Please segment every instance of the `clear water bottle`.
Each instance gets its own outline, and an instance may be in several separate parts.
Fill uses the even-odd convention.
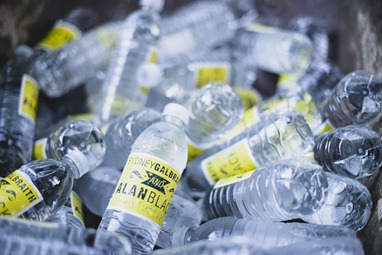
[[[160,28],[162,36],[158,44],[160,54],[159,58],[162,60],[176,59],[180,55],[190,55],[204,52],[216,47],[224,44],[234,38],[237,29],[258,17],[252,1],[245,0],[235,1],[209,1],[195,1],[184,6],[178,9],[171,15],[164,17],[160,23]]]
[[[197,157],[188,163],[186,171],[181,181],[184,185],[185,189],[189,191],[193,196],[198,197],[202,196],[210,187],[220,179],[254,170],[275,161],[304,154],[313,148],[314,142],[312,133],[304,118],[298,113],[293,112],[282,115],[271,115],[265,120],[259,123],[226,144],[212,148]]]
[[[339,254],[364,255],[363,246],[360,240],[356,237],[332,237],[328,238],[303,242],[283,247],[278,247],[267,250],[266,254],[273,255],[300,255],[309,254],[313,255],[328,254]]]
[[[202,220],[202,214],[201,210],[194,201],[183,197],[175,193],[167,213],[156,244],[159,247],[163,248],[170,247],[174,246],[172,237],[178,236],[178,229],[184,229],[193,228],[199,226]]]
[[[374,75],[367,72],[367,71],[358,70],[348,74],[344,77],[341,80],[332,91],[330,95],[319,107],[324,118],[329,120],[335,127],[341,127],[352,124],[363,124],[373,119],[380,113],[382,106],[381,100],[382,96],[382,80]]]
[[[312,59],[314,50],[311,42],[309,38],[302,34],[295,32],[262,25],[258,23],[253,23],[238,32],[233,42],[236,58],[242,59],[247,65],[275,73],[300,73],[305,71],[308,67]]]
[[[295,219],[305,215],[311,214],[320,209],[326,200],[328,191],[328,183],[322,167],[307,160],[302,160],[292,159],[277,162],[266,167],[245,174],[223,179],[216,183],[212,189],[205,195],[203,207],[206,215],[209,219],[226,216],[233,216],[239,218],[251,219],[260,218],[275,221],[281,221]]]
[[[207,239],[212,241],[218,239],[237,236],[244,236],[254,239],[259,247],[266,249],[314,240],[322,238],[339,237],[356,237],[355,232],[347,228],[343,227],[302,223],[291,223],[273,222],[262,219],[255,218],[250,220],[246,219],[239,219],[232,217],[221,217],[219,218],[210,220],[197,227],[183,228],[176,229],[172,238],[172,243],[175,247],[202,240]]]
[[[35,141],[33,151],[33,158],[39,160],[50,158],[60,160],[71,151],[77,150],[82,152],[88,159],[90,170],[94,169],[103,161],[106,149],[106,145],[104,137],[101,131],[93,124],[91,122],[79,120],[74,120],[67,123],[57,130],[46,137]]]
[[[59,50],[46,56],[42,57],[35,61],[32,67],[33,76],[39,81],[39,88],[47,95],[51,97],[59,97],[82,84],[85,80],[93,75],[96,71],[109,63],[117,38],[120,28],[120,23],[115,22],[106,24],[97,27],[85,33],[82,38],[69,43]]]
[[[132,252],[148,252],[152,250],[156,242],[167,211],[178,182],[187,162],[187,147],[186,136],[183,130],[188,121],[189,115],[188,110],[182,106],[177,104],[168,104],[163,111],[163,119],[149,127],[138,137],[133,145],[132,151],[128,159],[120,179],[99,226],[99,230],[105,230],[125,236],[132,242]]]
[[[85,228],[84,220],[84,216],[82,208],[82,202],[77,193],[73,191],[72,191],[68,200],[62,208],[60,209],[53,215],[46,220],[49,222],[54,222],[60,224],[65,225],[76,228]]]
[[[244,111],[242,101],[230,85],[219,82],[212,82],[201,88],[192,98],[189,103],[190,118],[189,123],[186,128],[186,133],[189,140],[189,156],[190,154],[190,147],[193,147],[205,149],[211,148],[215,143],[226,131],[231,129],[239,122],[243,115]]]
[[[328,194],[327,199],[323,206],[317,211],[312,214],[303,216],[302,219],[310,223],[330,225],[345,226],[356,231],[361,230],[367,223],[371,215],[372,205],[372,201],[371,196],[367,188],[359,182],[350,178],[330,173],[326,173],[328,184]]]
[[[116,188],[122,172],[112,167],[102,165],[91,171],[87,173],[79,179],[74,181],[74,188],[78,193],[82,200],[85,206],[94,214],[101,217],[104,213],[111,197]]]
[[[33,77],[29,75],[29,69],[31,62],[32,51],[25,48],[18,52],[11,60],[7,62],[1,72],[0,79],[0,133],[0,176],[5,177],[16,169],[30,160],[32,155],[33,139],[35,125],[38,95],[39,94],[37,82]]]
[[[311,40],[314,50],[312,62],[313,65],[317,63],[326,62],[328,61],[330,45],[329,40],[329,36],[330,30],[329,32],[328,26],[324,20],[319,19],[307,16],[301,16],[303,17],[298,17],[294,19],[290,22],[289,27],[293,30],[297,31],[297,32],[305,35]]]
[[[97,252],[97,250],[93,250],[88,241],[95,235],[94,229],[77,228],[49,222],[35,222],[27,220],[1,217],[0,224],[2,230],[0,236],[0,244],[2,248],[2,254],[16,255],[29,254],[35,255],[50,254],[94,254],[90,252]]]
[[[67,14],[63,19],[56,21],[52,28],[49,32],[36,46],[34,52],[34,59],[51,53],[59,49],[69,42],[79,39],[83,33],[92,28],[98,24],[98,16],[97,12],[92,9],[84,7],[80,7],[74,9]]]
[[[141,92],[141,86],[138,82],[136,76],[140,66],[147,62],[155,62],[156,58],[156,46],[160,33],[158,25],[160,20],[159,13],[162,9],[164,4],[164,0],[140,0],[141,9],[131,14],[123,21],[118,41],[106,74],[105,79],[101,87],[96,108],[96,114],[101,121],[105,122],[116,117],[123,116],[128,113],[139,108],[145,104],[145,94]]]
[[[355,179],[361,179],[375,174],[380,168],[382,164],[382,142],[379,134],[365,126],[359,125],[350,125],[326,132],[315,138],[314,155],[315,160],[321,165],[325,171],[335,173],[342,176],[346,176]]]
[[[78,178],[89,170],[89,162],[86,156],[80,150],[74,150],[66,154],[61,161],[52,159],[48,159],[39,161],[32,161],[24,165],[0,181],[0,196],[2,201],[3,207],[0,213],[1,216],[15,217],[19,216],[31,220],[44,221],[62,207],[67,201],[71,192],[73,183],[73,178]]]
[[[126,163],[128,157],[131,151],[131,147],[139,135],[147,128],[154,123],[159,121],[161,117],[161,113],[153,109],[147,108],[141,108],[143,109],[136,110],[130,113],[123,117],[112,120],[105,133],[106,151],[104,159],[103,164],[118,169],[123,169]]]

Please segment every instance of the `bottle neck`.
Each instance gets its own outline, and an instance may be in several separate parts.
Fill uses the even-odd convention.
[[[71,177],[78,179],[81,175],[81,171],[78,166],[74,161],[74,160],[66,155],[65,155],[62,160],[62,162],[65,166],[66,169]]]
[[[163,118],[163,120],[171,123],[179,127],[179,128],[184,130],[184,129],[186,125],[186,123],[185,123],[179,118],[175,116],[171,115],[164,115]]]

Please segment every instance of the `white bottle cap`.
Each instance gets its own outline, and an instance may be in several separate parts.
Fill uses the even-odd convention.
[[[140,5],[143,6],[154,8],[157,12],[161,12],[163,10],[164,4],[164,0],[140,0]]]
[[[190,116],[188,109],[181,105],[176,103],[168,103],[164,108],[164,109],[162,113],[164,115],[171,115],[176,117],[180,119],[187,125],[188,125],[189,119],[189,114]]]
[[[77,179],[79,178],[90,170],[90,167],[89,162],[87,158],[80,150],[76,149],[68,152],[64,157],[67,157],[71,159],[76,165],[78,169],[78,171],[74,171],[72,172],[72,176]]]
[[[19,56],[23,55],[28,57],[32,55],[33,51],[33,49],[27,45],[21,44],[23,45],[19,45],[15,50],[15,52],[14,50],[15,55],[21,55]]]
[[[137,82],[142,86],[148,87],[151,88],[157,86],[160,82],[162,78],[162,73],[161,69],[158,64],[152,63],[145,63],[140,66],[137,71],[136,76]]]

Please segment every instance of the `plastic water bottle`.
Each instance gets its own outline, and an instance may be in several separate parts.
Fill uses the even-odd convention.
[[[314,143],[313,136],[309,127],[304,118],[299,114],[293,112],[282,115],[270,115],[268,119],[254,126],[250,129],[227,144],[215,147],[200,155],[188,163],[186,171],[181,181],[184,185],[185,189],[189,191],[193,196],[198,197],[202,196],[210,187],[220,179],[254,170],[275,161],[304,154],[312,150]]]
[[[240,58],[248,65],[274,73],[300,73],[305,71],[308,67],[312,59],[314,50],[311,42],[309,38],[302,34],[295,32],[262,25],[258,23],[252,23],[245,28],[239,31],[235,37],[233,44],[235,46],[236,58]]]
[[[87,173],[79,179],[74,182],[74,188],[78,193],[82,200],[85,206],[94,214],[101,217],[104,213],[111,197],[116,188],[122,172],[112,167],[102,165],[91,171]]]
[[[79,39],[83,33],[97,25],[98,21],[98,15],[93,9],[82,7],[76,8],[71,11],[62,19],[56,21],[51,30],[40,42],[36,45],[34,53],[34,59],[53,52],[59,49],[69,42]]]
[[[372,205],[372,201],[371,196],[367,188],[359,182],[350,178],[330,173],[326,173],[328,184],[328,193],[327,200],[321,208],[312,214],[303,216],[302,219],[311,223],[341,226],[345,226],[356,231],[361,230],[367,223],[371,215]]]
[[[111,122],[107,129],[105,133],[106,151],[104,159],[103,164],[118,169],[123,169],[126,163],[128,157],[131,151],[131,147],[139,135],[147,128],[154,123],[159,121],[161,117],[161,113],[153,109],[147,108],[141,108],[143,109],[136,110],[130,113],[123,117],[117,119]]]
[[[91,122],[79,120],[74,120],[69,122],[48,136],[35,141],[33,151],[33,158],[40,160],[50,158],[60,160],[71,151],[77,150],[82,152],[88,159],[90,169],[94,169],[103,161],[106,149],[106,145],[104,137],[101,131],[93,124]]]
[[[382,80],[374,75],[369,73],[366,71],[357,70],[348,74],[344,77],[341,80],[332,91],[329,97],[321,104],[320,109],[324,118],[329,120],[335,127],[341,127],[352,124],[363,124],[373,119],[380,113],[382,106],[381,100],[382,88]]]
[[[310,254],[314,255],[325,254],[341,254],[364,255],[361,241],[355,237],[334,237],[303,242],[280,247],[277,247],[265,250],[261,248],[261,244],[252,238],[244,236],[237,236],[239,237],[224,238],[211,241],[212,240],[203,240],[195,242],[179,247],[168,249],[160,249],[156,250],[151,254],[156,255],[192,255],[196,254],[205,255],[237,254],[270,255],[303,255]]]
[[[223,179],[216,183],[212,189],[205,195],[203,208],[208,219],[226,216],[233,216],[239,218],[251,219],[260,218],[275,221],[281,221],[295,219],[305,215],[311,214],[320,209],[326,200],[328,191],[328,185],[326,177],[322,167],[306,160],[300,160],[292,159],[277,162],[266,167],[245,174]]]
[[[82,204],[81,200],[77,194],[73,191],[72,191],[68,200],[62,208],[60,209],[53,215],[46,220],[49,222],[53,222],[64,225],[70,226],[76,228],[85,228],[83,211],[82,208]]]
[[[196,147],[196,151],[199,148],[204,149],[211,148],[215,143],[226,131],[231,129],[239,122],[243,115],[244,111],[242,102],[239,96],[235,92],[231,86],[227,84],[219,82],[212,82],[201,88],[192,98],[189,103],[190,119],[189,123],[186,128],[186,133],[189,140],[189,155],[193,156],[190,149]]]
[[[355,179],[361,179],[375,174],[380,168],[382,164],[382,142],[379,134],[365,126],[357,125],[350,125],[329,131],[315,138],[314,155],[315,160],[321,165],[325,171],[335,173],[342,176],[346,176]]]
[[[74,150],[66,154],[61,161],[52,159],[48,159],[40,161],[32,161],[24,165],[0,181],[0,196],[3,207],[0,213],[1,216],[16,217],[21,217],[33,220],[44,221],[62,207],[68,199],[73,186],[73,178],[78,178],[89,170],[89,162],[86,156],[80,150]]]
[[[136,75],[141,65],[147,62],[155,62],[157,54],[155,49],[160,33],[158,26],[160,18],[159,13],[162,9],[164,4],[164,0],[140,0],[141,9],[131,14],[122,22],[121,33],[114,52],[104,81],[101,87],[98,105],[96,113],[100,120],[105,122],[116,117],[123,116],[131,111],[139,108],[145,104],[145,100],[144,95],[141,91],[141,86],[136,79]]]
[[[100,224],[99,228],[125,236],[132,242],[132,252],[150,252],[156,242],[167,211],[178,182],[187,162],[187,149],[186,136],[183,130],[188,121],[189,115],[188,110],[182,106],[177,104],[169,104],[164,108],[162,121],[156,123],[148,128],[138,137],[133,145],[132,150],[120,179]]]
[[[329,238],[321,239],[304,242],[299,243],[282,247],[278,247],[267,250],[266,254],[273,255],[300,255],[309,254],[313,255],[328,254],[345,254],[360,255],[364,255],[363,246],[360,240],[356,237],[331,237]]]
[[[199,226],[202,220],[202,214],[201,210],[194,201],[190,200],[179,195],[175,193],[165,218],[164,222],[157,240],[156,245],[162,248],[171,247],[173,246],[172,236],[177,236],[178,229],[182,228],[193,228]]]
[[[34,62],[32,69],[33,75],[39,82],[40,89],[47,95],[51,97],[59,97],[79,86],[88,78],[92,76],[96,71],[109,63],[117,38],[120,28],[120,23],[116,22],[106,24],[97,27],[84,34],[83,37],[66,45],[61,49],[53,53],[43,57]]]
[[[243,26],[257,17],[257,13],[252,1],[245,0],[235,1],[210,1],[196,1],[188,4],[176,10],[173,14],[163,18],[160,23],[160,28],[162,36],[158,44],[160,54],[159,58],[162,60],[175,59],[180,55],[190,55],[204,52],[228,42],[234,37],[237,29]]]
[[[210,241],[223,238],[239,236],[245,236],[253,239],[260,248],[266,249],[319,239],[321,238],[340,237],[356,237],[355,232],[347,228],[343,227],[302,223],[291,223],[273,222],[256,218],[251,220],[245,219],[239,219],[232,217],[222,217],[210,220],[197,227],[183,228],[178,228],[171,237],[173,246],[178,247],[189,243],[207,239]]]

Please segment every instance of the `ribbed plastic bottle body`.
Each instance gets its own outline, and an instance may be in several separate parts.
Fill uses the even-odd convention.
[[[362,71],[358,70],[350,73],[341,79],[341,80],[332,91],[331,95],[324,101],[320,107],[323,117],[327,119],[336,127],[341,127],[352,124],[363,124],[373,119],[380,113],[382,105],[381,101],[382,89],[382,80],[366,71]]]
[[[330,238],[308,241],[310,242],[303,242],[283,247],[278,247],[267,250],[267,254],[272,255],[285,255],[308,254],[345,254],[360,255],[364,255],[363,246],[361,241],[356,237],[330,237]]]
[[[20,55],[10,60],[2,70],[0,84],[0,149],[0,176],[5,177],[18,168],[29,161],[32,155],[33,141],[35,126],[35,115],[37,108],[37,101],[38,91],[36,82],[31,76],[27,75],[31,62],[29,56],[24,56]]]
[[[312,59],[314,50],[309,38],[301,34],[294,32],[285,30],[277,29],[273,27],[267,27],[257,24],[252,24],[239,32],[235,38],[235,46],[237,50],[237,55],[242,57],[244,62],[273,73],[299,73],[305,71],[308,67]]]
[[[320,166],[307,161],[289,160],[285,160],[255,171],[249,177],[231,184],[219,185],[219,182],[207,193],[204,199],[204,210],[209,219],[225,216],[231,216],[248,219],[261,218],[276,221],[288,220],[298,218],[302,215],[310,214],[319,209],[326,200],[328,185],[325,174]]]
[[[110,199],[117,186],[121,173],[120,171],[114,168],[101,166],[89,172],[77,181],[75,183],[75,189],[83,201],[84,205],[93,213],[97,215],[102,217],[106,209]]]
[[[185,188],[194,196],[199,197],[209,189],[217,180],[234,175],[244,173],[258,168],[279,160],[301,155],[309,151],[313,148],[314,142],[312,133],[304,118],[299,114],[293,112],[280,115],[271,115],[265,120],[255,125],[250,129],[231,140],[225,144],[210,149],[188,163],[186,172],[182,179],[182,183],[185,184]]]
[[[147,128],[154,123],[159,121],[161,117],[161,113],[153,109],[147,108],[142,108],[142,109],[133,111],[125,116],[112,121],[105,134],[106,147],[106,151],[103,163],[104,165],[111,166],[117,169],[123,169],[124,166],[131,151],[131,147],[139,135]]]
[[[33,74],[39,82],[40,87],[49,97],[59,97],[78,86],[88,78],[92,76],[97,70],[108,63],[111,57],[112,50],[113,50],[120,27],[120,23],[109,23],[93,29],[84,34],[84,36],[78,40],[68,44],[58,51],[43,57],[34,63],[33,70]]]
[[[106,145],[104,137],[101,131],[93,124],[91,122],[79,120],[70,121],[47,137],[43,142],[44,150],[46,157],[60,160],[71,151],[76,150],[81,151],[88,159],[90,169],[93,169],[102,163],[106,149]]]
[[[350,178],[330,173],[326,173],[328,182],[328,193],[327,200],[319,210],[310,215],[305,215],[301,218],[309,223],[332,225],[341,226],[345,226],[356,231],[361,230],[367,223],[371,215],[372,202],[370,193],[366,187],[359,182]]]
[[[145,95],[141,91],[142,84],[138,84],[136,75],[140,67],[145,63],[155,61],[155,52],[156,44],[159,38],[159,30],[158,26],[160,18],[158,12],[153,7],[143,7],[142,9],[128,16],[122,24],[122,31],[117,42],[105,79],[101,87],[98,105],[96,112],[97,116],[104,122],[117,117],[123,116],[133,110],[140,108],[145,102]]]
[[[202,220],[202,213],[200,209],[195,202],[176,194],[174,194],[173,199],[171,203],[159,235],[157,240],[156,245],[162,248],[170,247],[175,246],[171,239],[173,235],[175,235],[177,230],[180,228],[186,228],[195,227],[199,226]]]
[[[203,147],[212,147],[215,142],[228,130],[234,127],[239,122],[243,115],[244,111],[242,101],[230,85],[219,82],[212,82],[200,89],[195,96],[191,99],[189,107],[190,109],[190,120],[187,126],[186,131],[187,136],[193,144]]]
[[[133,252],[146,252],[152,250],[156,242],[167,211],[166,204],[170,202],[177,183],[186,165],[187,159],[187,152],[186,137],[184,132],[181,127],[184,125],[182,121],[176,117],[169,115],[165,115],[164,120],[154,124],[147,129],[138,137],[133,146],[132,151],[127,162],[122,176],[99,226],[99,228],[125,236],[131,241]],[[164,192],[161,187],[155,185],[156,180],[164,180],[167,186]],[[144,171],[134,170],[143,166],[138,162],[152,162],[149,168],[147,163]],[[127,193],[127,189],[140,189],[138,197],[134,197],[133,193]],[[157,191],[148,191],[149,184],[146,182],[153,182],[153,187],[160,189]],[[129,199],[129,204],[123,204],[119,199]],[[164,175],[161,177],[156,175],[161,168]],[[152,196],[154,196],[158,204],[154,206]],[[143,194],[144,190],[149,193],[148,198]],[[143,183],[140,187],[136,188],[137,183]],[[141,179],[150,179],[145,182]],[[126,187],[131,183],[132,187]],[[149,170],[150,167],[154,169]]]
[[[327,132],[315,138],[314,155],[315,160],[321,165],[322,165],[325,171],[335,173],[342,176],[346,176],[355,179],[361,179],[373,175],[380,169],[382,162],[382,143],[379,134],[370,129],[365,126],[357,125],[351,125],[335,129]]]
[[[239,219],[232,217],[220,217],[220,218],[209,220],[198,227],[190,230],[183,235],[173,237],[177,239],[183,237],[185,242],[180,244],[181,245],[205,239],[213,241],[213,240],[238,236],[245,236],[256,240],[256,244],[260,247],[264,249],[289,245],[301,242],[323,238],[338,237],[356,237],[355,232],[343,227],[318,225],[314,224],[298,223],[289,223],[273,222],[260,219],[254,219],[250,220],[244,219]]]
[[[160,27],[162,36],[158,44],[158,49],[160,53],[160,59],[164,60],[172,58],[178,55],[200,53],[221,45],[229,41],[234,37],[236,29],[235,18],[234,14],[227,5],[221,2],[211,1],[196,1],[185,6],[172,15],[163,18],[160,23]]]
[[[55,214],[47,219],[50,222],[54,222],[60,224],[65,225],[76,228],[85,228],[84,224],[79,218],[74,215],[71,207],[70,204],[66,203],[62,208],[58,210]]]

